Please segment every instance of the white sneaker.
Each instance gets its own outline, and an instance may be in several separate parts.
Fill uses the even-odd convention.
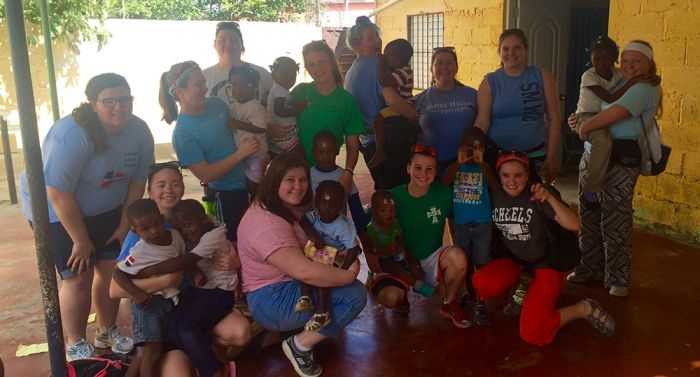
[[[132,351],[134,344],[133,339],[122,334],[118,326],[115,324],[102,333],[97,330],[94,343],[96,348],[111,348],[113,353],[127,354]]]
[[[618,297],[624,297],[628,295],[629,291],[628,287],[622,286],[611,286],[609,293],[610,295]]]
[[[92,345],[85,339],[81,338],[74,344],[66,348],[66,357],[67,361],[71,361],[89,358],[93,358],[99,356],[95,351]]]

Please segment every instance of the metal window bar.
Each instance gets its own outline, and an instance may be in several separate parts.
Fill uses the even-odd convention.
[[[414,87],[417,89],[427,89],[430,85],[430,59],[434,48],[443,46],[444,40],[444,13],[432,13],[430,14],[412,15],[408,17],[408,38],[414,49],[414,54],[411,62],[411,66],[414,72]]]

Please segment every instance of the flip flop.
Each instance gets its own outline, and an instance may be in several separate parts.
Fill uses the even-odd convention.
[[[613,317],[603,309],[599,302],[590,298],[586,298],[580,302],[586,302],[591,308],[591,312],[585,318],[591,325],[603,335],[603,337],[609,338],[614,335],[616,327],[616,323]]]

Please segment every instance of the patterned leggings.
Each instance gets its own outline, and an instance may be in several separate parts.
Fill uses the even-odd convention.
[[[582,196],[579,197],[579,216],[581,224],[581,229],[579,235],[579,245],[582,253],[581,264],[575,268],[576,275],[591,280],[602,280],[605,287],[616,286],[629,286],[631,268],[633,212],[632,203],[635,187],[639,174],[638,168],[632,168],[610,163],[603,179],[603,188],[601,201],[592,205],[584,200]],[[580,177],[586,177],[589,173],[589,164],[590,154],[584,153],[579,166]],[[579,193],[582,191],[579,182]]]

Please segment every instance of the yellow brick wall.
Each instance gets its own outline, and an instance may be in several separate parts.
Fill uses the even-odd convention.
[[[459,69],[457,77],[464,84],[477,88],[486,73],[493,71],[498,67],[500,62],[497,53],[497,44],[498,38],[503,28],[503,0],[447,0],[441,1],[403,0],[377,14],[376,18],[384,43],[397,38],[408,38],[407,25],[407,16],[429,13],[444,13],[444,46],[455,46],[458,57]],[[382,0],[377,2],[377,9],[389,1],[389,0]]]
[[[635,216],[638,223],[663,233],[694,243],[700,242],[700,31],[698,24],[700,20],[700,0],[610,0],[609,32],[611,37],[621,43],[634,39],[644,39],[652,44],[657,65],[662,78],[663,102],[664,111],[659,123],[666,143],[673,148],[667,171],[658,177],[641,177],[636,191],[635,202]]]

